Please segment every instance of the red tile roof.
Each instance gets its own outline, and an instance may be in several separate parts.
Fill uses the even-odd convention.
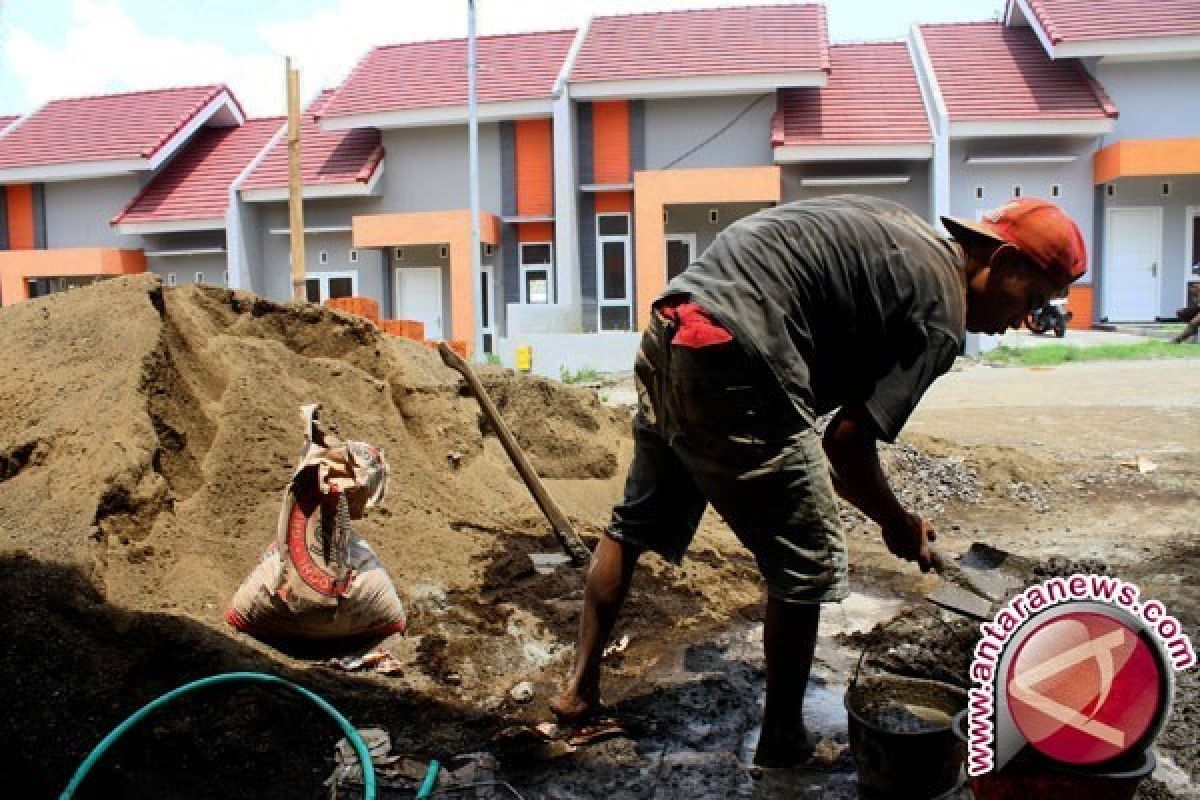
[[[734,7],[598,17],[592,20],[569,77],[572,82],[628,80],[651,78],[777,73],[828,70],[829,62],[824,6],[812,4]]]
[[[780,89],[772,140],[774,146],[797,145],[926,144],[932,141],[928,117],[907,46],[903,43],[880,43],[835,45],[830,48],[831,73],[825,88]]]
[[[984,121],[1033,119],[1062,120],[1116,117],[1116,110],[1103,90],[1076,60],[1051,60],[1030,28],[1006,28],[998,22],[966,23],[923,25],[919,28],[935,72],[951,121]]]
[[[307,186],[325,184],[367,183],[384,158],[380,132],[373,128],[360,128],[347,131],[324,132],[317,125],[313,117],[334,95],[334,90],[325,90],[306,111],[301,120],[301,161],[302,183]],[[288,158],[286,137],[279,140],[243,185],[242,189],[252,189],[286,187],[288,183]]]
[[[151,158],[219,94],[228,91],[224,85],[205,86],[144,91],[50,101],[32,114],[14,131],[0,139],[0,169],[96,161]]]
[[[373,48],[358,64],[321,110],[319,116],[329,117],[463,105],[467,103],[466,38],[406,43]],[[477,44],[479,68],[477,94],[480,103],[544,99],[551,98],[555,81],[575,36],[574,29],[478,37]]]
[[[206,219],[224,217],[229,201],[229,187],[284,123],[282,116],[249,120],[239,127],[203,128],[133,200],[126,209],[113,220],[113,224]]]
[[[13,115],[15,116],[4,116],[0,115],[0,134],[12,123],[16,121],[20,117]]]
[[[1200,3],[1195,0],[1029,0],[1028,4],[1052,44],[1086,41],[1173,36],[1200,35]]]

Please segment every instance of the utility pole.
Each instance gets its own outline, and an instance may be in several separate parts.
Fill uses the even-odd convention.
[[[286,58],[286,84],[288,119],[287,135],[288,157],[288,189],[292,290],[292,296],[295,301],[307,300],[304,228],[302,194],[299,89],[299,71],[292,66],[291,56]]]
[[[467,61],[468,83],[469,173],[470,214],[472,287],[473,307],[475,311],[472,334],[473,342],[472,353],[481,354],[483,338],[481,329],[482,313],[481,237],[480,233],[479,158],[477,94],[476,80],[477,76],[477,57],[475,0],[467,0],[468,22],[468,54]]]

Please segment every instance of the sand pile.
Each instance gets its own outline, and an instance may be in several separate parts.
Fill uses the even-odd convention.
[[[323,692],[357,722],[386,724],[401,748],[438,752],[476,745],[506,712],[498,701],[517,680],[534,679],[542,702],[563,669],[580,598],[577,573],[541,576],[526,567],[527,553],[556,550],[552,536],[493,436],[486,435],[475,401],[432,351],[335,311],[275,304],[247,294],[202,287],[163,289],[148,275],[28,302],[0,311],[0,591],[9,599],[0,629],[0,696],[13,699],[0,726],[4,741],[23,743],[0,754],[0,767],[19,796],[57,795],[73,767],[103,733],[153,696],[191,678],[229,669],[261,669],[287,675]],[[400,680],[342,675],[272,650],[227,628],[220,617],[272,534],[281,494],[301,445],[300,404],[317,401],[342,435],[383,447],[394,471],[386,506],[356,526],[378,552],[409,607],[412,634],[387,643],[408,666]],[[209,777],[189,796],[320,797],[313,776],[327,774],[331,728],[293,703],[248,691],[232,711],[221,701],[181,709],[112,756],[113,767],[97,778],[106,796],[185,796],[157,779],[191,768]],[[628,415],[602,407],[594,393],[487,367],[480,375],[535,465],[586,537],[596,535],[621,487],[620,461],[629,456]],[[743,607],[759,597],[746,563],[714,556],[683,571],[648,570],[629,624],[699,625],[714,608]],[[256,787],[257,753],[290,754],[287,775],[274,792]],[[740,581],[714,579],[719,572],[742,576]]]

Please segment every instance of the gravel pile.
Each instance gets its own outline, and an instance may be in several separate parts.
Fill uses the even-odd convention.
[[[943,512],[946,502],[977,503],[983,501],[982,484],[978,472],[959,457],[935,458],[908,444],[881,445],[880,452],[882,462],[898,498],[905,506],[923,514]]]

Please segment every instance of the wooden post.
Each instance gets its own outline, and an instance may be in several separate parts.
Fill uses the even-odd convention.
[[[287,133],[288,155],[288,189],[292,288],[294,301],[306,301],[306,272],[302,186],[299,94],[299,72],[292,67],[292,61],[289,56],[286,60],[286,80],[288,123]]]

